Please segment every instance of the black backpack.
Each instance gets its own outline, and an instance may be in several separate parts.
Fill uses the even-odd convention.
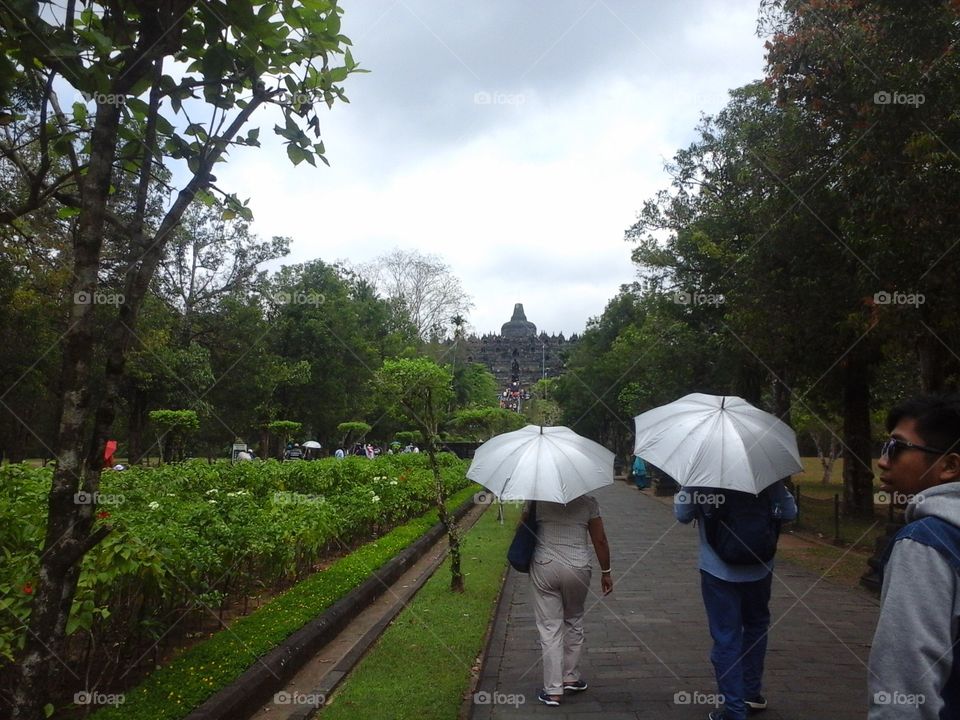
[[[698,504],[707,540],[720,559],[731,565],[755,565],[768,562],[774,558],[781,527],[782,510],[779,505],[779,483],[774,483],[756,496],[750,493],[730,490],[714,490],[708,496],[709,502]]]

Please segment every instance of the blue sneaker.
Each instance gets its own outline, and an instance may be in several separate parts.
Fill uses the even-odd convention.
[[[581,679],[574,682],[563,682],[563,688],[565,692],[578,692],[586,690],[588,686],[587,682]]]
[[[561,703],[552,696],[547,694],[544,689],[540,689],[537,695],[537,699],[542,703],[549,706],[559,706]]]

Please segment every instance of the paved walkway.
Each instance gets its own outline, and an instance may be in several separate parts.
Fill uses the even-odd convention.
[[[696,528],[675,523],[669,506],[620,481],[596,493],[612,549],[615,589],[606,599],[599,596],[599,579],[595,569],[585,622],[585,647],[580,668],[591,688],[577,695],[567,695],[561,707],[547,707],[536,701],[536,690],[542,683],[540,657],[527,576],[509,571],[487,656],[472,707],[473,720],[549,716],[555,719],[638,720],[667,718],[704,720],[711,709],[716,688],[709,658],[710,642],[699,586]],[[841,588],[798,566],[779,561],[775,570],[764,692],[771,707],[757,718],[773,720],[862,720],[866,713],[866,661],[880,603],[865,591]]]

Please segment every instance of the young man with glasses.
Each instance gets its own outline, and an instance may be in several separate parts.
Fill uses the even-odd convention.
[[[891,494],[893,502],[907,502],[905,513],[907,525],[899,531],[886,552],[880,615],[868,663],[869,720],[960,718],[960,396],[920,396],[892,408],[885,423],[890,436],[883,446],[879,463],[881,488]]]

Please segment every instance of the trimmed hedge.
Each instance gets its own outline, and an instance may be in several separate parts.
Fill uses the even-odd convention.
[[[125,702],[121,705],[101,709],[92,716],[96,720],[177,720],[185,716],[213,694],[236,679],[260,656],[272,649],[363,581],[378,568],[423,534],[438,521],[436,509],[397,528],[384,536],[361,547],[324,570],[311,576],[248,616],[239,619],[228,628],[191,648],[165,666],[150,675],[141,685],[125,694]],[[453,510],[472,496],[477,488],[470,486],[454,494],[446,504]]]

